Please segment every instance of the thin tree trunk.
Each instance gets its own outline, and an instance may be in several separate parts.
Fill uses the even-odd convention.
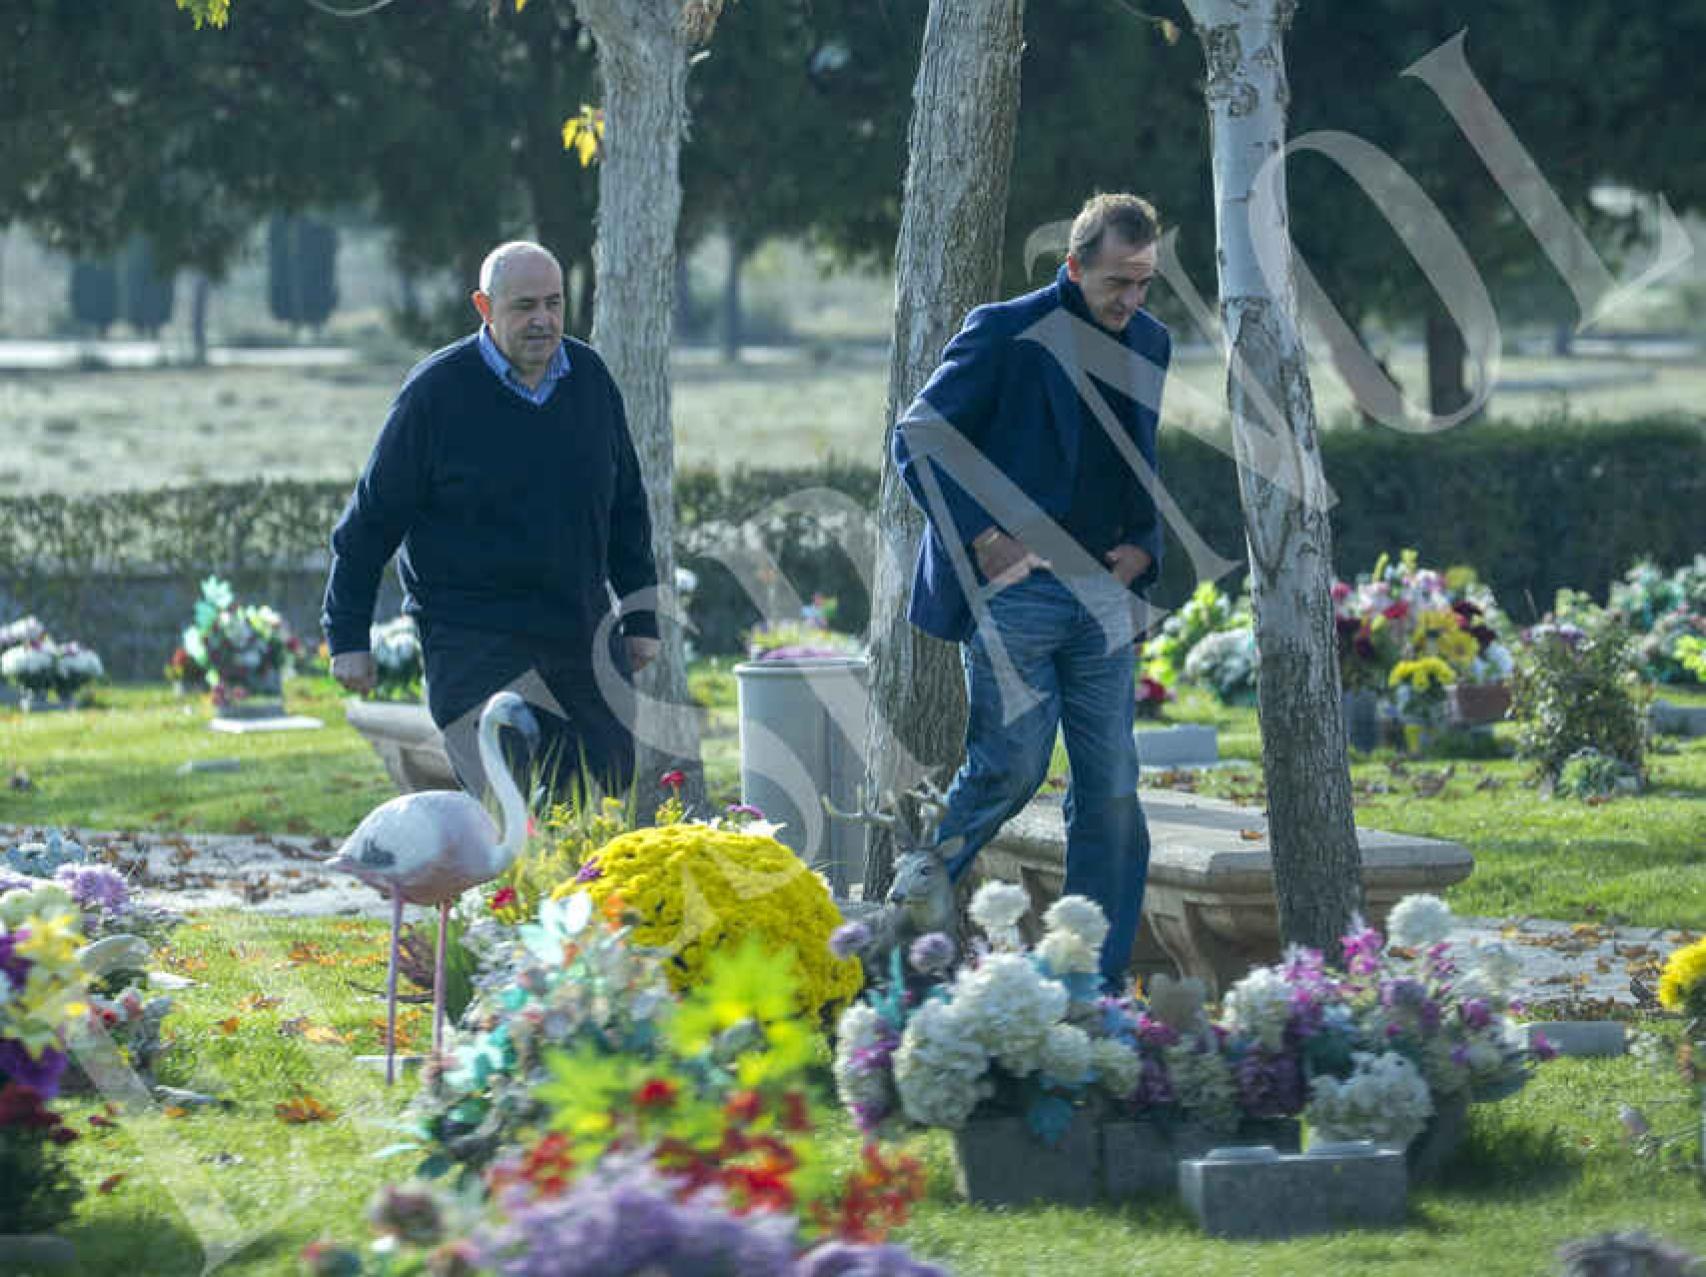
[[[893,465],[890,449],[895,422],[926,381],[969,309],[992,299],[998,290],[1006,203],[1019,100],[1024,0],[931,0],[915,87],[902,218],[896,254],[896,299],[878,526],[879,538],[871,612],[871,699],[866,741],[866,793],[874,804],[884,793],[904,790],[927,773],[944,786],[962,756],[966,710],[962,670],[956,646],[922,635],[904,619],[913,562],[924,522]],[[894,864],[892,840],[874,830],[865,865],[864,898],[886,893]]]
[[[1458,412],[1471,398],[1463,377],[1467,343],[1455,320],[1435,301],[1428,306],[1425,327],[1425,338],[1430,410],[1435,417],[1447,417]]]
[[[193,274],[191,288],[191,322],[192,362],[198,366],[206,365],[208,358],[207,329],[207,318],[211,289],[211,283],[206,274],[198,271]]]
[[[751,250],[740,235],[731,232],[728,237],[728,255],[722,300],[722,357],[725,363],[738,363],[741,357],[742,333],[741,277],[744,264]]]
[[[702,806],[705,796],[697,722],[688,695],[682,630],[674,618],[675,527],[669,369],[677,229],[681,199],[679,158],[687,117],[686,88],[689,50],[708,39],[721,6],[720,0],[575,0],[577,13],[597,41],[606,123],[594,260],[597,282],[591,338],[621,388],[649,500],[659,584],[659,617],[665,639],[660,657],[637,681],[642,696],[636,730],[638,788],[641,810],[649,813],[664,794],[658,778],[676,768],[688,773],[683,799]]]
[[[1295,6],[1291,0],[1186,0],[1207,57],[1206,97],[1212,122],[1221,312],[1230,358],[1228,392],[1249,552],[1260,668],[1260,718],[1273,868],[1282,939],[1332,952],[1362,906],[1360,855],[1355,833],[1330,592],[1331,541],[1315,414],[1299,330],[1282,164],[1263,171],[1267,159],[1282,152],[1287,98],[1283,36]],[[1265,451],[1293,472],[1285,485],[1258,471],[1251,459]],[[1274,182],[1263,199],[1256,177]]]

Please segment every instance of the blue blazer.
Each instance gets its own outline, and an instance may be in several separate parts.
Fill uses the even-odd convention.
[[[1018,537],[1062,571],[1087,571],[1092,561],[1056,525],[1070,510],[1082,431],[1114,427],[1113,444],[1128,462],[1128,522],[1121,540],[1147,550],[1153,563],[1131,588],[1145,589],[1159,574],[1162,548],[1157,479],[1156,433],[1162,385],[1171,354],[1169,330],[1146,312],[1139,311],[1117,338],[1089,321],[1081,294],[1062,266],[1054,284],[1011,300],[975,308],[945,350],[942,362],[894,430],[893,453],[898,471],[928,519],[916,562],[907,619],[922,631],[949,641],[966,641],[976,626],[966,587],[979,588],[970,543],[992,525]],[[1088,374],[1124,392],[1122,414],[1096,389]]]

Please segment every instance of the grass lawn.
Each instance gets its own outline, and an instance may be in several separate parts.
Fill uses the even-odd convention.
[[[298,1249],[320,1236],[364,1243],[363,1207],[378,1184],[408,1175],[411,1158],[378,1159],[412,1086],[406,1081],[387,1094],[380,1075],[352,1058],[378,1049],[380,999],[351,987],[383,979],[383,926],[369,921],[264,918],[223,912],[201,915],[172,936],[162,966],[199,981],[177,995],[158,1081],[222,1097],[227,1107],[124,1113],[116,1129],[89,1128],[102,1105],[92,1098],[68,1101],[68,1119],[90,1134],[69,1150],[87,1195],[64,1235],[76,1245],[83,1275],[199,1272],[206,1241],[238,1248],[218,1271],[243,1276],[295,1274]],[[1669,1080],[1619,1061],[1556,1061],[1511,1101],[1473,1109],[1471,1138],[1440,1184],[1414,1191],[1407,1226],[1280,1243],[1225,1243],[1203,1239],[1179,1205],[1163,1202],[1085,1210],[1045,1208],[987,1211],[956,1202],[947,1139],[935,1132],[912,1141],[931,1169],[931,1192],[901,1236],[918,1252],[972,1277],[1063,1271],[1124,1277],[1129,1273],[1530,1273],[1546,1270],[1556,1245],[1599,1230],[1638,1227],[1706,1251],[1706,1217],[1695,1180],[1636,1158],[1619,1140],[1618,1105],[1640,1103],[1663,1129],[1683,1124],[1684,1110],[1663,1105],[1676,1089]],[[838,1157],[855,1156],[851,1131],[837,1110],[820,1110],[823,1134]],[[311,1112],[309,1098],[328,1109],[323,1121],[287,1121],[276,1106]],[[417,1011],[406,1022],[417,1041],[429,1028]]]

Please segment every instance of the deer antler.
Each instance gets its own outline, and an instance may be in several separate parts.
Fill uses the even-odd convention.
[[[821,795],[820,800],[825,811],[832,817],[845,820],[857,821],[890,830],[896,829],[897,817],[892,813],[880,810],[872,811],[866,805],[861,795],[858,811],[848,812],[837,808],[826,795]]]

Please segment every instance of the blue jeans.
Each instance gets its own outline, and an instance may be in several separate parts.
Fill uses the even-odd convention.
[[[1063,730],[1072,779],[1064,803],[1067,837],[1064,893],[1086,896],[1101,906],[1111,924],[1101,954],[1101,976],[1111,992],[1123,992],[1140,917],[1150,849],[1149,835],[1137,795],[1138,761],[1132,733],[1135,708],[1133,630],[1127,593],[1109,575],[1066,583],[1048,572],[1036,572],[988,598],[988,615],[963,648],[969,707],[965,761],[950,786],[938,840],[964,839],[949,860],[949,872],[956,880],[1003,824],[1028,803],[1046,777],[1058,727]]]

